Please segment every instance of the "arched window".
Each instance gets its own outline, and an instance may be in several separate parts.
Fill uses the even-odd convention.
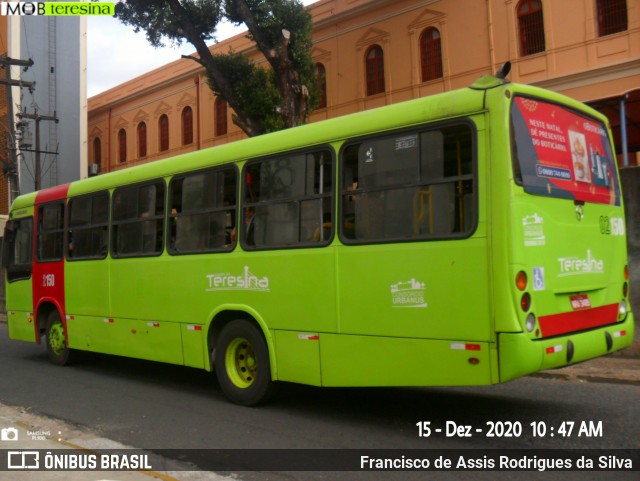
[[[318,82],[319,98],[318,109],[327,108],[327,94],[326,73],[326,69],[322,63],[316,63],[317,81]]]
[[[118,150],[119,154],[118,159],[120,163],[125,163],[127,160],[127,135],[125,129],[120,129],[118,133]]]
[[[518,22],[520,42],[520,56],[526,56],[545,51],[545,40],[543,16],[543,9],[541,0],[521,0],[517,7]]]
[[[138,147],[138,157],[142,158],[147,155],[147,131],[145,122],[140,122],[137,127]]]
[[[167,116],[168,115],[164,114],[159,117],[159,149],[161,152],[169,149],[169,121]]]
[[[624,31],[628,29],[628,14],[626,0],[597,0],[598,35],[600,37]]]
[[[187,145],[193,143],[193,112],[191,106],[186,106],[182,112],[182,141],[183,145]]]
[[[101,139],[96,137],[93,142],[93,162],[96,164],[101,165]]]
[[[424,82],[438,78],[442,78],[443,74],[441,50],[441,41],[440,32],[435,27],[428,27],[422,34],[420,38],[421,69],[422,73],[422,81]]]
[[[366,72],[366,78],[367,96],[374,95],[385,91],[384,65],[383,50],[379,45],[372,45],[367,51],[365,56]]]
[[[227,103],[219,98],[216,98],[214,105],[215,125],[215,136],[219,136],[226,135],[228,130],[227,117]]]

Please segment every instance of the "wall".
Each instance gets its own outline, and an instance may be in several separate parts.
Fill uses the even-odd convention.
[[[638,326],[638,320],[640,320],[640,197],[638,193],[640,189],[640,167],[622,169],[620,172],[625,208],[627,237],[630,274],[630,294],[632,309],[636,318],[635,349],[631,349],[640,357],[640,329]]]

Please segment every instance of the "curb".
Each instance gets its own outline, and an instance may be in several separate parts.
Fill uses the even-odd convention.
[[[29,408],[7,405],[0,402],[0,426],[17,429],[17,437],[15,447],[17,452],[36,452],[59,453],[63,450],[80,451],[85,454],[99,456],[103,450],[127,451],[135,448],[104,438],[89,428],[71,425],[60,419],[33,411]],[[131,481],[234,481],[236,477],[212,472],[194,470],[194,466],[181,462],[180,460],[160,457],[157,461],[161,464],[149,470],[141,469],[104,470],[100,469],[62,471],[57,469],[32,471],[28,467],[20,471],[10,471],[10,473],[27,473],[28,478],[16,477],[16,479],[37,479],[41,481],[58,481],[62,479],[69,481],[104,481],[108,480]],[[145,452],[144,448],[135,450]],[[4,479],[0,473],[0,479]]]
[[[545,379],[553,379],[567,381],[597,383],[619,384],[624,385],[635,385],[640,386],[640,380],[621,378],[623,379],[617,378],[593,375],[589,375],[569,373],[555,373],[547,371],[543,371],[527,376],[529,377],[533,377]]]

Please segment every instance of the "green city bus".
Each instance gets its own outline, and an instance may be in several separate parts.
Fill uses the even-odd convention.
[[[50,360],[64,366],[77,351],[89,351],[182,365],[215,371],[223,392],[231,401],[250,406],[266,401],[279,381],[319,386],[440,386],[497,384],[541,370],[565,366],[619,350],[632,344],[634,325],[630,310],[624,210],[611,136],[605,117],[579,102],[552,92],[487,75],[465,88],[206,149],[20,196],[13,204],[5,233],[5,254],[8,327],[10,338],[39,343],[44,338]]]

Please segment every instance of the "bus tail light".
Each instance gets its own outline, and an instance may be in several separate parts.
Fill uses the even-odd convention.
[[[532,332],[534,329],[536,325],[536,318],[534,314],[533,313],[529,313],[527,317],[525,322],[525,326],[528,332]]]
[[[628,283],[626,282],[624,283],[623,284],[623,297],[628,297]]]
[[[621,321],[625,318],[628,312],[628,308],[627,303],[625,299],[622,299],[619,305],[618,316],[618,320]]]
[[[629,270],[628,265],[625,265],[624,270],[624,278],[627,282],[629,279]]]
[[[516,286],[520,291],[524,291],[526,289],[527,285],[527,276],[525,272],[524,271],[520,271],[516,276]]]
[[[531,297],[529,293],[525,292],[522,296],[521,298],[520,305],[523,311],[525,312],[529,311],[529,310],[531,306]]]

